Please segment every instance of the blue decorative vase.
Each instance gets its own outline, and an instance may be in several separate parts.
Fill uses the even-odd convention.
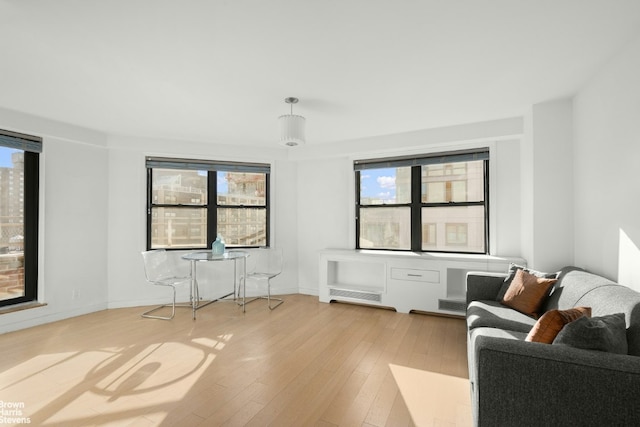
[[[216,239],[212,244],[211,250],[214,255],[223,255],[225,251],[225,242],[223,238],[220,234],[218,234]]]

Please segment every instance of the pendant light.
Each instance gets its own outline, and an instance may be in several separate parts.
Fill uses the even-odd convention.
[[[280,144],[291,147],[297,146],[305,143],[305,117],[293,114],[293,105],[299,101],[298,98],[292,97],[287,97],[284,102],[290,105],[290,114],[283,115],[279,117],[280,135]]]

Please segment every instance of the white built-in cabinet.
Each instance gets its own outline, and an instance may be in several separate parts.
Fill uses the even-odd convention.
[[[473,255],[420,253],[412,253],[385,251],[347,250],[322,250],[319,257],[320,278],[319,289],[319,298],[320,302],[343,301],[392,308],[399,312],[406,313],[413,311],[428,312],[463,316],[466,308],[466,275],[468,271],[507,272],[510,263],[526,265],[522,258]]]

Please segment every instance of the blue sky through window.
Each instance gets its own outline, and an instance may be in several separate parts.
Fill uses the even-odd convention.
[[[13,167],[13,164],[11,158],[11,154],[20,150],[4,147],[0,147],[0,167]]]
[[[361,198],[377,199],[383,202],[390,203],[396,201],[396,168],[385,168],[381,169],[368,169],[360,171],[360,184]]]
[[[220,195],[227,195],[228,193],[228,183],[226,175],[227,175],[227,172],[217,171],[217,194]]]

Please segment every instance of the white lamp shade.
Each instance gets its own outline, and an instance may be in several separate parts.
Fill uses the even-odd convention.
[[[280,116],[278,120],[280,128],[280,143],[287,146],[297,146],[305,143],[305,117],[297,115],[289,114]]]

